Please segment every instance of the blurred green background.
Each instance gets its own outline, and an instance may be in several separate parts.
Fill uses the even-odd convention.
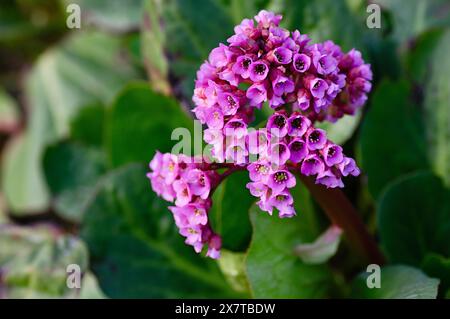
[[[450,47],[450,0],[245,0],[42,0],[2,0],[0,6],[0,298],[160,298],[197,297],[318,298],[345,297],[368,298],[419,298],[450,297]],[[283,14],[282,27],[309,34],[314,41],[332,40],[347,50],[358,48],[374,70],[374,86],[367,105],[358,116],[344,118],[336,124],[323,124],[334,142],[343,144],[346,154],[355,156],[364,173],[358,178],[348,179],[344,191],[360,212],[369,229],[378,240],[389,261],[382,271],[386,285],[372,291],[365,286],[366,264],[350,251],[345,240],[319,263],[309,264],[295,255],[293,248],[298,244],[312,243],[329,225],[326,217],[301,184],[294,189],[297,218],[283,220],[260,213],[245,190],[246,174],[233,175],[215,194],[211,216],[215,229],[223,235],[224,249],[222,258],[216,262],[195,254],[177,233],[166,203],[154,195],[145,176],[146,165],[157,150],[170,151],[173,145],[170,136],[172,129],[181,126],[192,129],[191,102],[195,73],[212,48],[225,41],[242,18],[251,18],[262,8]],[[79,264],[83,272],[82,288],[73,290],[66,287],[67,264]],[[78,3],[81,9],[81,29],[70,29],[66,27],[67,4]],[[366,24],[370,2],[381,5],[381,28],[369,29]]]

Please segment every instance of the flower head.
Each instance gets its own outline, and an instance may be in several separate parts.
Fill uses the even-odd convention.
[[[210,52],[208,59],[198,69],[193,97],[195,117],[207,127],[204,133],[204,140],[210,146],[212,163],[198,162],[182,155],[156,153],[150,164],[150,171],[147,175],[155,192],[167,201],[174,202],[174,206],[169,207],[181,235],[185,237],[185,243],[192,246],[196,252],[201,252],[206,246],[206,256],[219,259],[222,242],[220,235],[215,233],[210,225],[208,213],[212,203],[211,198],[214,191],[227,174],[217,172],[222,168],[248,170],[250,182],[246,185],[251,195],[258,198],[257,204],[261,210],[271,214],[276,210],[281,218],[295,216],[294,199],[290,191],[297,183],[294,173],[312,177],[316,183],[330,188],[343,187],[342,177],[359,175],[360,171],[353,159],[345,156],[343,148],[329,140],[325,131],[316,127],[315,122],[326,121],[334,122],[346,114],[352,115],[364,104],[371,89],[372,73],[370,66],[365,63],[360,52],[354,49],[346,53],[331,41],[312,43],[309,37],[297,30],[291,32],[279,26],[282,16],[262,9],[253,19],[245,19],[234,28],[234,35],[227,39],[227,44],[220,44]],[[266,104],[273,111],[263,129],[251,131],[251,124],[255,119],[255,109],[260,109]]]
[[[267,129],[271,134],[281,138],[285,136],[288,132],[288,123],[287,119],[285,115],[281,113],[274,113],[268,120],[267,125]]]

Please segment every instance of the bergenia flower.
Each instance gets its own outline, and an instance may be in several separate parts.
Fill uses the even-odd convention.
[[[207,199],[211,188],[209,176],[206,173],[199,169],[192,169],[185,174],[186,178],[186,182],[191,190],[192,194],[198,196],[203,199]]]
[[[296,180],[294,176],[287,170],[277,170],[270,175],[268,179],[268,185],[271,189],[274,194],[278,194],[283,191],[287,188],[291,188],[295,186],[296,184]]]
[[[250,79],[254,82],[260,82],[266,79],[267,76],[269,72],[269,67],[267,63],[263,61],[255,61],[250,65],[249,69],[249,73]]]
[[[312,154],[307,156],[304,160],[301,165],[301,173],[306,176],[317,175],[318,175],[322,174],[325,169],[325,165],[319,156],[315,154]]]
[[[291,116],[288,120],[288,132],[290,136],[301,137],[303,136],[311,125],[311,122],[307,117],[297,113],[296,113],[291,115]]]
[[[290,160],[294,163],[298,163],[300,162],[308,155],[309,151],[305,141],[299,138],[295,138],[290,142],[289,146],[290,154]]]
[[[281,113],[274,113],[268,120],[266,128],[271,134],[281,138],[287,135],[288,133],[288,121],[285,115]]]
[[[250,107],[251,106],[253,106],[257,108],[260,108],[263,103],[263,102],[267,100],[267,90],[265,84],[256,83],[252,85],[251,85],[247,91],[246,96],[249,100]]]
[[[326,137],[326,133],[324,130],[320,129],[310,129],[306,136],[306,141],[308,149],[312,150],[316,150],[321,149],[325,146],[327,140]]]
[[[297,185],[296,174],[308,176],[327,188],[343,187],[343,177],[360,175],[360,171],[353,159],[345,156],[343,148],[328,139],[326,131],[315,126],[315,122],[326,121],[335,122],[346,114],[353,115],[364,104],[371,89],[372,73],[370,66],[365,63],[360,52],[354,49],[346,53],[337,45],[330,40],[320,43],[312,43],[309,37],[297,30],[291,32],[279,26],[283,16],[264,10],[252,19],[244,19],[234,30],[234,34],[210,52],[208,59],[198,69],[193,98],[194,105],[193,113],[198,120],[207,127],[204,132],[204,140],[210,147],[210,161],[199,160],[181,155],[156,153],[150,164],[150,171],[147,175],[156,194],[175,205],[169,207],[180,233],[196,252],[206,251],[206,256],[219,259],[222,242],[220,235],[215,233],[210,224],[208,213],[213,204],[211,198],[215,190],[224,178],[235,170],[247,170],[249,175],[247,188],[261,210],[271,215],[275,210],[280,218],[290,218],[296,215],[291,189]],[[260,130],[251,130],[255,115],[255,109],[261,109],[265,104],[273,111]],[[218,173],[227,168],[227,173]]]
[[[311,58],[307,55],[302,53],[300,54],[296,53],[293,59],[293,67],[296,72],[303,73],[309,70],[311,63]]]
[[[262,161],[258,161],[260,162],[255,162],[248,165],[249,176],[251,181],[258,182],[267,182],[268,177],[271,171],[270,165],[266,162]]]

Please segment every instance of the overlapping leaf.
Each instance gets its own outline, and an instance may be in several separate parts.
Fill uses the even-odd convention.
[[[353,287],[353,291],[352,295],[354,298],[375,299],[435,299],[438,291],[439,280],[426,276],[424,273],[417,269],[412,267],[396,265],[394,266],[388,266],[381,268],[380,274],[363,273],[354,280]],[[380,275],[380,287],[369,288],[367,284],[368,275],[369,277],[375,275]]]
[[[379,206],[378,222],[380,231],[381,242],[389,259],[393,262],[404,263],[419,266],[427,254],[433,252],[448,257],[450,256],[450,213],[450,191],[444,188],[441,180],[429,172],[411,174],[390,185],[380,199]]]
[[[165,152],[170,152],[175,142],[172,142],[171,136],[174,129],[179,128],[184,129],[186,133],[192,133],[193,122],[174,99],[163,96],[154,92],[144,83],[135,83],[127,86],[117,97],[109,113],[106,126],[106,146],[111,164],[116,167],[131,162],[138,162],[147,163],[152,159],[156,151]],[[193,136],[189,135],[189,142]],[[191,147],[187,151],[193,152]]]
[[[307,265],[295,254],[294,249],[297,244],[312,242],[319,233],[310,199],[305,189],[297,187],[294,191],[295,205],[298,215],[290,219],[281,219],[276,216],[270,216],[259,210],[256,204],[251,210],[250,215],[253,226],[253,236],[246,260],[248,280],[254,297],[259,298],[319,298],[328,296],[332,278],[329,268],[325,265]]]
[[[149,182],[145,176],[146,170],[142,165],[131,165],[111,173],[98,190],[92,203],[87,211],[82,234],[88,245],[92,255],[94,272],[98,277],[102,288],[109,297],[157,298],[233,296],[234,293],[225,281],[214,261],[202,258],[195,253],[192,248],[184,244],[182,238],[177,232],[171,215],[167,208],[167,204],[150,191]]]
[[[381,83],[374,93],[370,107],[362,125],[360,140],[362,168],[368,177],[369,188],[373,196],[377,198],[383,188],[391,181],[407,173],[427,168],[429,164],[426,152],[425,135],[419,107],[411,101],[410,86],[404,81],[394,83],[386,81]]]
[[[90,273],[81,283],[81,290],[71,289],[67,286],[67,265],[78,265],[83,274],[87,269],[88,253],[83,243],[75,237],[61,235],[57,230],[48,227],[28,228],[23,228],[5,225],[0,227],[0,269],[2,276],[2,289],[0,289],[1,297],[12,298],[73,298],[80,295],[101,298],[102,294],[96,286],[94,277]]]
[[[54,197],[53,203],[53,207],[58,214],[64,218],[73,222],[80,222],[82,218],[87,205],[92,198],[95,188],[100,178],[106,171],[106,160],[104,154],[96,149],[82,146],[76,143],[63,142],[58,144],[53,145],[46,150],[43,160],[43,166],[47,182],[51,192]]]
[[[41,168],[42,153],[46,144],[68,134],[70,120],[77,112],[80,107],[96,101],[110,102],[115,93],[130,79],[136,77],[135,73],[121,53],[121,44],[119,39],[96,32],[81,32],[69,38],[59,46],[50,49],[41,57],[33,69],[26,82],[25,92],[30,114],[28,129],[22,137],[15,140],[5,160],[3,170],[3,183],[7,200],[13,212],[19,214],[43,211],[48,205],[48,193],[44,183]]]
[[[213,204],[210,215],[212,216],[214,230],[221,234],[224,248],[234,251],[242,251],[246,250],[250,242],[252,230],[248,213],[250,208],[256,200],[246,189],[246,185],[249,181],[248,172],[237,172],[228,177],[217,189],[213,197]]]

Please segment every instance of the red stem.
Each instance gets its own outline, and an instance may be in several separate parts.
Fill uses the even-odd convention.
[[[367,230],[358,213],[351,203],[342,191],[336,188],[332,189],[328,189],[322,185],[317,185],[312,178],[298,174],[299,178],[308,189],[317,202],[325,212],[333,224],[335,224],[342,228],[351,246],[364,258],[371,263],[381,265],[385,263],[385,259],[378,246]]]

